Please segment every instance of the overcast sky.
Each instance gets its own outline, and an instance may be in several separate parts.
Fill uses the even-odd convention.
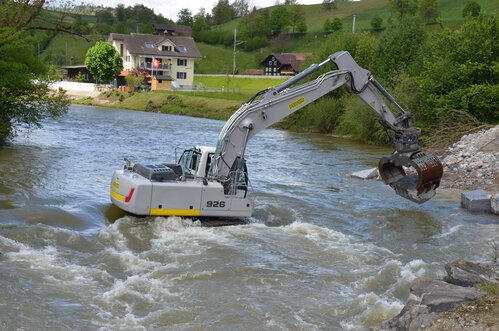
[[[136,0],[92,0],[88,2],[98,5],[101,5],[109,7],[115,7],[120,3],[125,5],[126,7],[133,6],[137,3],[139,3],[154,10],[155,14],[160,14],[175,21],[177,20],[177,14],[182,8],[186,8],[190,9],[194,16],[201,8],[205,8],[207,13],[211,13],[211,10],[219,0],[186,0],[182,1],[176,0],[144,0],[140,1]],[[261,8],[271,6],[276,4],[277,0],[248,0],[250,9],[254,6]],[[298,0],[298,4],[313,4],[322,3],[322,0]],[[229,0],[229,4],[235,1]],[[284,0],[279,1],[283,4]]]

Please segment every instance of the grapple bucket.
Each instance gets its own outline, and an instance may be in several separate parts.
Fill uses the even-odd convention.
[[[432,198],[435,194],[435,189],[439,186],[441,178],[443,174],[443,167],[439,159],[433,154],[426,154],[422,152],[416,152],[408,158],[401,156],[395,153],[390,156],[382,158],[379,163],[379,173],[385,184],[389,185],[395,190],[397,194],[407,199],[420,204],[425,202]],[[404,170],[403,165],[409,166],[409,174]],[[411,172],[412,167],[417,173]]]

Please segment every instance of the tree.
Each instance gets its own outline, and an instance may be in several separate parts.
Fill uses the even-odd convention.
[[[177,16],[178,17],[177,24],[189,26],[192,26],[193,24],[193,20],[192,13],[188,8],[184,8],[182,9],[181,9]]]
[[[478,17],[481,9],[479,4],[476,1],[472,0],[468,0],[464,8],[463,7],[462,16],[464,17],[468,17],[466,16],[471,15],[473,17]]]
[[[110,25],[110,26],[114,24],[114,18],[112,14],[109,10],[100,10],[96,13],[97,23],[101,23],[105,24]]]
[[[331,30],[334,32],[343,30],[342,29],[342,25],[343,25],[341,20],[337,17],[335,18],[334,18],[331,24]]]
[[[330,19],[328,18],[327,18],[324,23],[323,26],[323,30],[326,32],[332,32],[332,23]]]
[[[50,84],[54,81],[55,77],[48,74],[48,68],[36,57],[27,32],[37,30],[64,32],[76,34],[67,22],[70,12],[75,8],[67,2],[64,10],[53,13],[49,16],[45,16],[42,21],[38,19],[45,4],[45,0],[0,0],[0,7],[0,135],[0,143],[4,142],[9,137],[16,134],[20,125],[29,128],[40,127],[43,119],[58,116],[66,112],[68,108],[67,99],[62,91],[55,92],[50,89]]]
[[[123,4],[118,4],[115,11],[116,15],[116,20],[119,22],[124,22],[126,19],[126,15],[125,8]]]
[[[420,8],[420,16],[424,21],[427,24],[436,23],[438,18],[440,14],[440,10],[438,0],[419,0]]]
[[[380,36],[372,69],[378,80],[387,85],[391,84],[393,79],[398,72],[406,71],[412,76],[416,75],[422,65],[422,53],[426,38],[426,34],[423,22],[418,17],[408,17],[403,19],[395,26],[384,30]]]
[[[306,20],[304,19],[300,21],[297,25],[297,32],[302,33],[308,32],[307,31],[307,29]]]
[[[499,120],[499,59],[499,27],[497,18],[493,16],[486,18],[480,15],[478,18],[468,17],[459,30],[451,30],[447,28],[435,36],[433,44],[428,47],[429,51],[425,53],[422,72],[420,76],[420,85],[426,104],[426,111],[429,117],[451,108],[465,111],[483,121]]]
[[[234,18],[235,14],[234,9],[231,5],[230,7],[228,0],[219,0],[217,4],[212,10],[212,12],[214,24],[219,25],[225,23]]]
[[[292,28],[292,33],[296,33],[295,32],[296,27],[300,22],[305,20],[305,15],[304,11],[302,7],[297,5],[292,5],[289,11],[289,18]]]
[[[99,34],[103,36],[107,36],[110,34],[111,30],[111,26],[104,23],[96,23],[93,28],[94,33]]]
[[[328,11],[332,9],[337,9],[337,5],[335,1],[333,0],[323,0],[322,5],[322,7],[323,9]]]
[[[73,22],[72,26],[73,32],[77,33],[78,34],[88,34],[90,30],[89,26],[87,21],[82,18],[79,14]]]
[[[94,46],[87,51],[85,62],[87,68],[98,81],[109,81],[113,78],[115,74],[120,72],[123,68],[123,64],[121,56],[111,44],[106,42],[98,41],[95,46]]]
[[[148,71],[144,69],[136,68],[135,67],[126,77],[125,75],[125,79],[129,88],[129,91],[130,95],[133,95],[137,86],[139,86],[143,84],[148,73]]]
[[[381,17],[377,16],[374,16],[371,21],[371,25],[374,30],[380,30],[382,26],[383,20]]]
[[[125,24],[123,22],[119,22],[114,26],[113,31],[115,33],[126,34],[127,32]]]
[[[235,16],[238,17],[242,17],[248,14],[249,12],[249,5],[247,0],[235,0],[232,6],[234,8]]]
[[[418,6],[416,0],[389,0],[390,7],[391,11],[398,14],[400,18],[407,16],[414,16],[416,13]]]
[[[284,5],[280,5],[273,11],[272,12],[270,18],[270,23],[273,35],[276,35],[281,32],[282,29],[289,25],[290,21],[289,13]]]

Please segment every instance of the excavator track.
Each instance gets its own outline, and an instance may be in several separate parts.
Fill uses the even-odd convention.
[[[381,159],[379,163],[379,173],[385,184],[390,185],[395,191],[399,195],[411,201],[421,204],[429,200],[435,195],[435,191],[438,187],[443,173],[443,167],[439,159],[433,154],[426,154],[422,152],[418,152],[411,155],[408,162],[404,162],[399,155],[395,154]],[[409,163],[408,174],[401,163]],[[411,172],[412,168],[417,173]]]

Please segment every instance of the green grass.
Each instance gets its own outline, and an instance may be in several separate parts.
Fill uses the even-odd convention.
[[[202,83],[205,87],[210,88],[222,88],[226,89],[228,84],[229,89],[235,89],[243,91],[249,91],[256,92],[265,89],[269,87],[278,85],[287,80],[287,78],[282,79],[262,78],[249,78],[233,77],[232,75],[228,75],[224,77],[215,76],[217,77],[207,76],[195,76],[194,82],[198,83]]]
[[[226,120],[252,95],[242,93],[238,94],[228,93],[215,93],[201,92],[189,93],[185,92],[153,91],[154,92],[137,92],[132,96],[122,92],[105,92],[98,96],[97,99],[110,101],[107,103],[102,103],[90,99],[72,100],[73,103],[108,107],[113,108],[123,108],[128,109],[182,115],[215,119],[222,120]],[[122,95],[122,102],[119,101]]]
[[[225,70],[228,72],[232,72],[233,64],[233,49],[219,45],[216,46],[207,44],[200,42],[196,42],[197,46],[203,57],[201,60],[196,60],[195,67],[195,73],[198,74],[221,73]],[[236,58],[236,67],[241,74],[245,69],[258,68],[259,61],[263,60],[265,56],[262,55],[258,52],[248,52],[238,51]]]
[[[92,35],[86,37],[92,41],[88,42],[81,37],[65,34],[59,34],[53,38],[46,49],[42,52],[41,56],[45,61],[60,65],[70,65],[70,59],[73,57],[72,65],[80,65],[84,64],[86,54],[87,50],[95,45],[96,41],[100,39],[100,36]],[[67,64],[66,61],[66,40],[67,42]]]

